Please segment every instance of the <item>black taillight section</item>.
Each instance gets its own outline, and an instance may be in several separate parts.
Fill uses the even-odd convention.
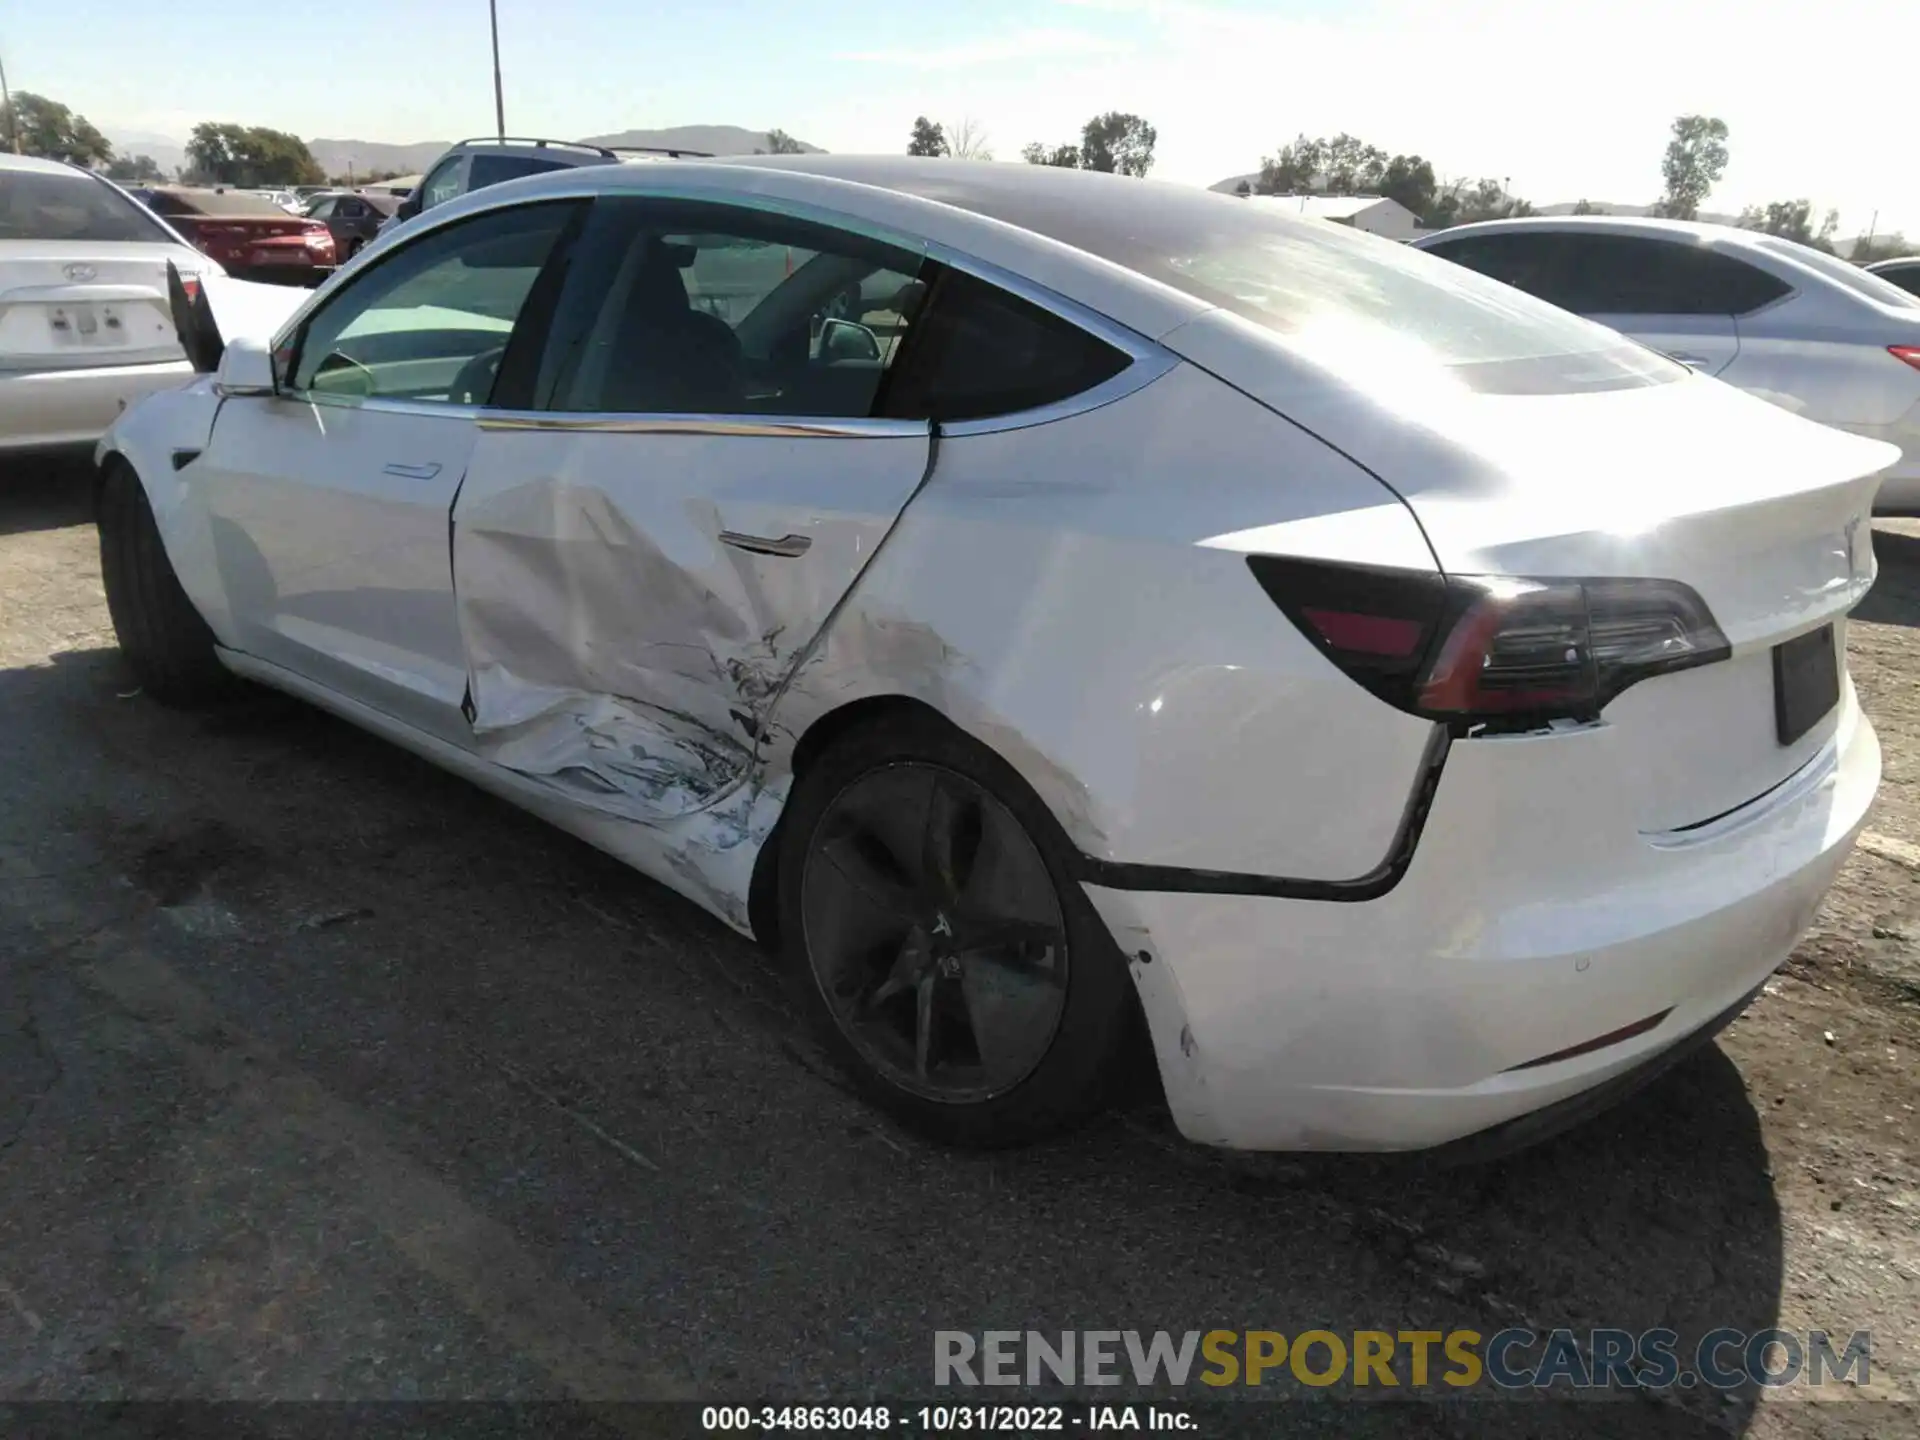
[[[1387,702],[1403,709],[1414,709],[1422,667],[1448,610],[1448,586],[1441,574],[1254,555],[1247,558],[1253,574],[1279,608],[1349,676]]]
[[[1412,713],[1469,727],[1522,728],[1561,718],[1590,719],[1626,688],[1646,678],[1727,658],[1731,649],[1700,595],[1681,582],[1653,579],[1543,579],[1460,576],[1252,555],[1247,562],[1263,589],[1309,639],[1351,678],[1387,702]]]

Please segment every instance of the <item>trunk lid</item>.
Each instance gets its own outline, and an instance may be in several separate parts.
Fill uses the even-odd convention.
[[[225,265],[243,269],[281,263],[306,266],[318,263],[307,251],[304,240],[311,227],[326,228],[315,222],[290,214],[264,216],[248,215],[170,216],[173,224],[183,228],[201,251]]]
[[[1167,338],[1188,357],[1216,371],[1363,465],[1399,494],[1420,522],[1441,569],[1451,574],[1567,579],[1643,577],[1683,582],[1699,593],[1733,650],[1728,660],[1642,681],[1620,694],[1601,715],[1618,758],[1619,782],[1636,790],[1643,830],[1653,835],[1698,825],[1766,793],[1819,755],[1851,697],[1842,667],[1839,701],[1807,732],[1783,744],[1776,723],[1775,646],[1830,624],[1843,668],[1846,618],[1875,576],[1870,513],[1881,471],[1899,457],[1897,448],[1814,424],[1715,380],[1676,372],[1673,381],[1570,394],[1484,394],[1446,383],[1406,384],[1358,371],[1335,378],[1226,316],[1207,316]]]
[[[184,274],[199,272],[191,252],[168,244],[132,243],[8,241],[0,244],[0,371],[40,371],[158,363],[182,357],[168,305],[166,265],[172,258]]]

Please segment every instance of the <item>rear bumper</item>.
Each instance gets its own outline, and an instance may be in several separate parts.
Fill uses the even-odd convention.
[[[1402,882],[1378,900],[1348,904],[1231,895],[1087,890],[1133,964],[1171,1109],[1183,1133],[1199,1141],[1246,1149],[1395,1150],[1437,1147],[1567,1103],[1653,1062],[1740,1005],[1786,957],[1811,920],[1864,822],[1880,776],[1880,746],[1848,683],[1834,737],[1785,784],[1695,831],[1653,838],[1617,828],[1604,794],[1582,809],[1541,803],[1539,747],[1566,743],[1561,735],[1456,743],[1417,852]],[[1631,1036],[1560,1059],[1547,1059],[1625,1029]],[[1570,1121],[1543,1116],[1538,1134]]]
[[[337,267],[330,265],[277,265],[253,267],[229,264],[225,267],[230,277],[256,283],[290,285],[310,288],[316,287],[332,274]]]
[[[175,388],[192,380],[195,372],[185,359],[156,364],[0,374],[0,454],[92,446],[123,410],[154,392]]]

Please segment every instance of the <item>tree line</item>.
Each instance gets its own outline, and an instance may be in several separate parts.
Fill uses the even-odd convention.
[[[1298,136],[1262,160],[1258,174],[1239,186],[1240,195],[1364,194],[1397,200],[1428,230],[1535,213],[1531,202],[1512,194],[1506,179],[1481,178],[1441,184],[1430,161],[1418,154],[1394,154],[1346,132],[1330,137]],[[178,178],[191,182],[257,188],[326,184],[330,178],[371,182],[391,176],[328,177],[299,136],[267,127],[205,121],[194,128]],[[88,166],[127,184],[169,179],[150,155],[120,155],[99,128],[64,104],[30,92],[16,92],[0,110],[0,136],[17,152]],[[1717,116],[1677,116],[1661,161],[1662,191],[1650,209],[1657,216],[1694,220],[1729,164],[1729,126]],[[1026,144],[1020,155],[1028,163],[1144,177],[1153,165],[1158,130],[1137,113],[1109,111],[1088,119],[1077,142]],[[1839,214],[1830,208],[1816,221],[1812,202],[1798,197],[1743,208],[1735,223],[1834,253]],[[991,160],[994,154],[988,132],[969,116],[949,126],[920,115],[911,126],[908,155]],[[1859,264],[1908,252],[1908,242],[1898,231],[1857,240],[1850,258]],[[799,154],[801,143],[777,128],[754,153]],[[1601,208],[1582,198],[1572,209],[1575,214],[1598,213]]]
[[[1029,164],[1092,170],[1143,178],[1152,167],[1157,136],[1155,127],[1139,115],[1111,110],[1086,121],[1078,141],[1055,144],[1030,142],[1021,149],[1022,159]],[[914,156],[990,160],[994,158],[989,136],[973,119],[963,119],[954,126],[951,137],[945,125],[920,115],[913,123],[905,153]]]

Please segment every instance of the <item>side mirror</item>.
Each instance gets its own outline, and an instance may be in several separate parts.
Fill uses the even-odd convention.
[[[854,362],[878,362],[882,357],[882,348],[876,333],[865,325],[839,319],[828,319],[823,322],[820,334],[819,357],[825,363]]]
[[[394,213],[395,219],[404,220],[417,216],[421,210],[421,192],[418,188],[409,193],[396,209]]]
[[[221,394],[231,397],[244,396],[270,396],[276,392],[276,378],[273,357],[265,342],[250,338],[235,338],[227,343],[216,374],[216,384]]]

